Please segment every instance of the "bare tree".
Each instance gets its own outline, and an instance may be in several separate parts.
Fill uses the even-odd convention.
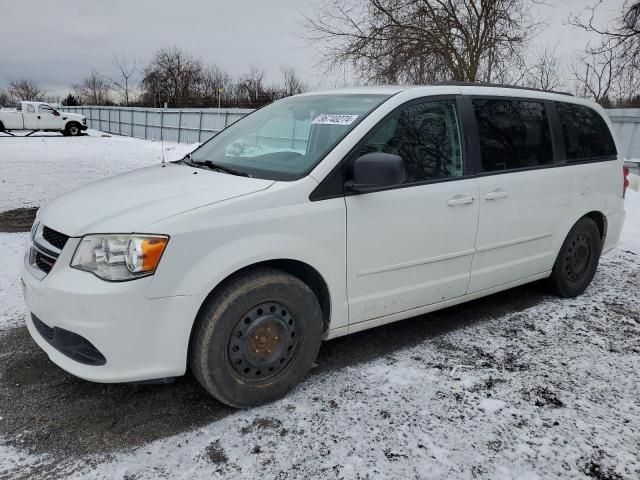
[[[141,85],[145,99],[155,105],[157,100],[159,105],[166,101],[173,105],[186,106],[193,106],[200,103],[204,66],[200,60],[175,47],[168,49],[159,49],[152,60],[144,69]]]
[[[595,0],[595,2],[578,15],[570,15],[568,23],[589,32],[599,34],[603,40],[601,45],[596,49],[598,53],[606,51],[616,51],[619,56],[623,57],[625,63],[629,63],[637,67],[640,63],[640,0],[625,0],[623,4],[621,14],[613,21],[602,27],[597,24],[596,19],[598,9],[604,4],[604,0]]]
[[[111,92],[112,93],[110,82],[101,75],[94,71],[92,71],[90,75],[83,79],[81,83],[73,86],[76,96],[80,98],[81,102],[86,105],[107,105],[112,104]]]
[[[202,76],[201,95],[205,104],[212,105],[221,105],[223,100],[227,100],[233,93],[233,81],[229,73],[216,66],[211,66],[204,69]]]
[[[36,101],[40,100],[44,97],[45,93],[44,89],[36,82],[32,80],[23,78],[10,81],[9,86],[9,93],[11,96],[19,101]]]
[[[571,67],[571,71],[575,78],[576,86],[576,93],[580,96],[592,98],[597,102],[607,106],[611,104],[612,98],[615,94],[615,86],[624,70],[614,52],[606,50],[601,52],[593,51],[588,51],[574,62]]]
[[[560,75],[561,70],[560,66],[561,60],[557,54],[557,45],[552,49],[546,48],[537,52],[533,61],[533,65],[528,70],[525,81],[527,86],[544,90],[553,90],[557,89],[565,84],[565,82]]]
[[[530,37],[534,35],[540,24],[533,21],[529,13],[531,3],[524,0],[335,0],[324,4],[315,16],[306,18],[306,25],[310,33],[309,38],[319,44],[324,51],[326,64],[331,68],[349,63],[363,79],[374,82],[407,83],[430,83],[437,80],[450,79],[465,81],[494,81],[498,71],[507,72],[506,66],[521,65],[521,61],[513,61],[521,57]]]
[[[283,78],[283,96],[290,96],[302,93],[307,90],[306,84],[302,81],[293,67],[289,65],[290,66],[281,66],[280,70],[282,74]]]
[[[9,94],[3,90],[0,90],[0,107],[9,105],[12,103]]]
[[[258,103],[265,94],[266,92],[264,84],[263,84],[265,73],[264,69],[256,65],[251,67],[249,72],[241,77],[238,83],[238,89],[240,94],[250,103]]]
[[[588,46],[578,64],[581,75],[577,77],[578,91],[592,97],[601,103],[608,104],[612,102],[622,105],[637,102],[640,85],[640,0],[624,0],[621,13],[615,20],[602,27],[596,23],[597,10],[604,4],[603,0],[597,0],[578,15],[571,15],[567,23],[589,32],[600,35],[600,43],[595,46]]]
[[[118,79],[109,79],[114,89],[121,98],[121,99],[126,106],[129,106],[132,94],[132,86],[134,82],[134,78],[138,71],[138,65],[135,60],[131,61],[123,54],[119,56],[114,56],[112,61],[113,65],[117,70],[119,75]]]

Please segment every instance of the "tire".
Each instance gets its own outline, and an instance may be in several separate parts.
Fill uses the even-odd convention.
[[[78,136],[81,134],[81,130],[80,125],[76,122],[69,122],[66,126],[64,132],[66,136]]]
[[[561,248],[553,267],[552,273],[549,279],[550,288],[557,296],[568,298],[576,297],[584,292],[591,282],[596,272],[602,249],[602,241],[600,232],[596,224],[592,219],[584,217],[575,224],[568,234]]]
[[[317,355],[321,343],[323,320],[319,302],[309,287],[297,278],[278,270],[267,268],[253,271],[231,280],[208,301],[196,322],[192,336],[189,362],[193,374],[200,384],[213,396],[227,405],[238,408],[246,408],[271,402],[282,397],[300,382],[310,369]]]
[[[4,132],[5,130],[4,126],[2,122],[0,122],[0,132]]]

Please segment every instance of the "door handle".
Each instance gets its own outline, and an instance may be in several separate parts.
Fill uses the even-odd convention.
[[[459,194],[461,195],[456,195],[450,199],[448,200],[447,204],[450,206],[469,204],[473,203],[474,199],[475,198],[470,196],[466,196]]]
[[[506,190],[502,188],[499,188],[487,193],[484,198],[486,199],[484,200],[493,200],[507,197],[507,190]]]
[[[37,119],[41,119],[40,114],[39,116],[38,114]]]

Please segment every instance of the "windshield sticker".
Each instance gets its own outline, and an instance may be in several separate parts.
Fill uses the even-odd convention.
[[[358,115],[331,114],[321,114],[312,121],[312,124],[338,125],[351,125],[358,117]]]

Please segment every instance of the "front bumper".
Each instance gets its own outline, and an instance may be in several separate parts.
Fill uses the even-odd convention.
[[[153,276],[128,282],[106,282],[89,273],[70,268],[70,260],[79,240],[71,238],[64,248],[49,273],[40,280],[32,274],[32,269],[25,261],[21,274],[25,300],[30,313],[27,317],[27,327],[32,337],[54,363],[75,376],[92,381],[110,383],[149,380],[183,375],[186,371],[189,336],[199,304],[194,296],[180,296],[150,299],[146,295]],[[80,361],[49,338],[47,329],[55,329],[59,332],[68,332],[86,341],[105,358],[104,364],[100,365]],[[37,328],[31,315],[43,323]],[[82,342],[75,337],[71,337],[81,346]]]

